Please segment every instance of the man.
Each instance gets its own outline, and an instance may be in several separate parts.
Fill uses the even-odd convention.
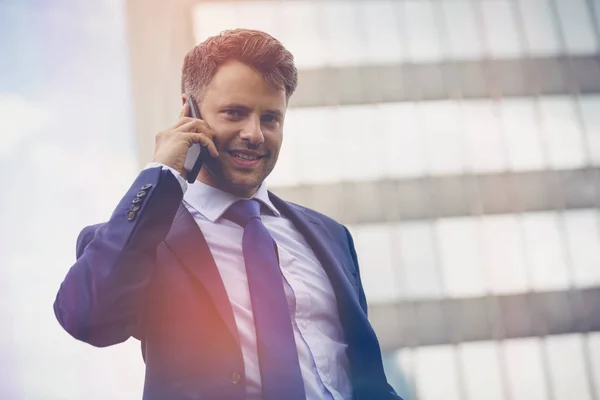
[[[238,29],[208,39],[188,52],[182,69],[182,100],[184,105],[176,125],[156,135],[154,159],[139,175],[107,223],[84,228],[77,241],[77,260],[60,287],[54,306],[57,320],[73,337],[99,347],[114,345],[133,336],[141,341],[146,368],[144,399],[399,399],[385,379],[379,344],[367,317],[367,308],[352,239],[346,228],[322,214],[284,201],[266,190],[264,181],[276,164],[283,137],[282,133],[288,101],[296,87],[297,74],[292,55],[275,39],[263,32]],[[209,150],[196,182],[188,186],[185,179],[184,161],[189,147],[198,142]],[[198,100],[201,119],[189,118],[188,95]]]

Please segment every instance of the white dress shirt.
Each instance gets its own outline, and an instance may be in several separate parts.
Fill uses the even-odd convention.
[[[352,389],[349,378],[349,364],[346,354],[347,347],[338,314],[335,294],[327,275],[311,248],[289,219],[281,215],[270,201],[264,182],[253,197],[262,204],[261,219],[276,243],[288,306],[291,314],[294,333],[307,399],[351,399]],[[190,185],[175,170],[157,163],[150,163],[146,168],[160,166],[171,171],[178,180],[184,193],[183,201],[205,237],[223,282],[232,307],[241,345],[245,370],[247,395],[249,399],[261,399],[261,381],[257,351],[256,336],[242,248],[243,227],[221,217],[228,208],[240,198],[198,181]]]

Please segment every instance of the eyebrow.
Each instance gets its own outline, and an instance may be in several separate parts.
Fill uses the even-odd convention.
[[[236,103],[231,103],[229,104],[225,104],[220,107],[223,108],[233,108],[242,109],[247,111],[251,109],[250,108],[244,105]],[[277,109],[267,109],[263,112],[274,115],[281,118],[283,116],[283,112]]]

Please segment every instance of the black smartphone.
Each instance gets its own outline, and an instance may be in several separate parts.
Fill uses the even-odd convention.
[[[204,157],[206,157],[207,150],[206,146],[203,146],[198,143],[193,143],[188,150],[184,164],[184,169],[186,173],[186,178],[188,183],[194,183],[202,166]],[[199,109],[196,102],[193,97],[188,95],[185,100],[189,105],[190,110],[189,117],[201,119]]]

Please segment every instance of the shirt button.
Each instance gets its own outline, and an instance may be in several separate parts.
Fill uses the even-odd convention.
[[[240,373],[235,371],[230,374],[230,382],[234,385],[236,385],[241,382],[242,378]]]

